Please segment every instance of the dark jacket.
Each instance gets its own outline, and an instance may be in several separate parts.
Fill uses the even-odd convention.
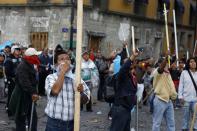
[[[22,62],[18,65],[16,73],[16,85],[10,100],[9,108],[11,111],[11,112],[15,114],[15,118],[17,118],[19,116],[27,114],[28,111],[31,110],[32,98],[31,99],[32,94],[37,94],[37,88],[36,90],[37,83],[36,76],[36,72],[33,66],[27,62],[28,61],[22,60]]]
[[[23,60],[22,61],[18,66],[16,74],[16,84],[18,84],[23,90],[24,91],[28,93],[30,95],[37,93],[37,86],[36,88],[37,84],[36,75],[36,70],[35,70],[33,65],[28,63],[27,61]]]
[[[5,73],[8,80],[10,80],[14,78],[16,74],[16,71],[17,67],[21,61],[21,58],[17,58],[13,55],[10,55],[10,56],[6,58],[6,60],[4,64],[5,69]]]
[[[132,76],[130,74],[130,69],[132,62],[129,58],[123,65],[120,70],[118,76],[118,87],[117,91],[115,95],[115,105],[121,105],[126,108],[130,110],[131,110],[136,103],[136,96],[137,88],[133,81],[132,80]]]
[[[51,68],[52,63],[50,62],[52,62],[50,57],[47,55],[41,54],[39,57],[39,59],[41,63],[41,64],[39,68],[39,72],[44,73],[50,73],[48,72],[52,69]],[[48,70],[45,69],[48,68]]]

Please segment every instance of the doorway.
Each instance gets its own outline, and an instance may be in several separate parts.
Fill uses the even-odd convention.
[[[36,48],[38,50],[43,50],[43,49],[48,47],[48,32],[31,32],[30,35],[30,42],[33,48]]]
[[[91,50],[91,48],[94,52],[98,52],[96,51],[100,50],[100,45],[102,38],[103,37],[93,36],[89,35],[88,49],[89,50]]]

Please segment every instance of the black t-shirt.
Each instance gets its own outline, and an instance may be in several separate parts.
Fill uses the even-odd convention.
[[[180,71],[176,69],[174,70],[170,69],[170,73],[173,81],[175,80],[179,80],[180,78],[181,72]]]

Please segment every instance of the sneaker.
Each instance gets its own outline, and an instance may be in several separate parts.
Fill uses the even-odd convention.
[[[112,117],[110,116],[107,118],[110,120],[112,120]]]

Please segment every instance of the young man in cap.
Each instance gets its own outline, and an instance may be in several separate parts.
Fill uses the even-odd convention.
[[[54,56],[54,61],[56,68],[56,72],[47,76],[45,83],[45,87],[47,94],[48,101],[45,110],[46,115],[47,113],[47,118],[46,131],[73,131],[74,129],[74,103],[75,85],[75,76],[72,72],[71,66],[70,63],[71,63],[69,55],[63,50],[56,51],[56,52]],[[87,103],[90,97],[90,93],[89,89],[86,84],[82,82],[84,84],[79,84],[77,89],[80,93],[81,95],[81,103]]]

